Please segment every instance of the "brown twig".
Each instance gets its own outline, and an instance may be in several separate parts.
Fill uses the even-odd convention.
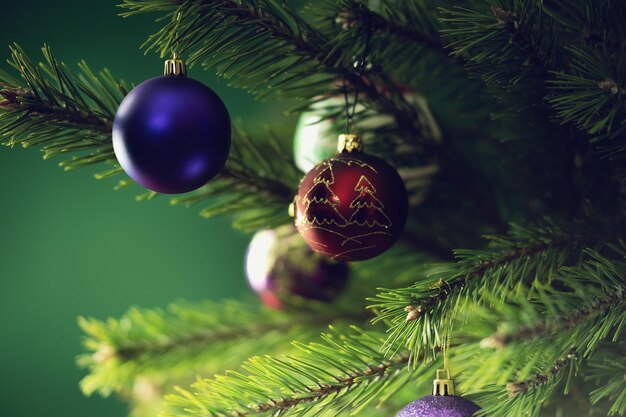
[[[572,349],[563,357],[558,359],[553,366],[548,372],[541,374],[537,374],[532,377],[525,380],[507,384],[506,388],[509,393],[509,397],[512,398],[525,393],[549,382],[551,378],[554,378],[559,372],[576,358],[576,349]]]
[[[337,383],[329,384],[325,384],[311,388],[301,396],[290,398],[284,398],[273,400],[269,400],[268,403],[250,406],[254,409],[250,411],[237,411],[235,415],[239,417],[243,417],[258,413],[263,413],[271,411],[277,414],[284,410],[294,407],[298,405],[313,402],[332,395],[335,395],[352,387],[362,382],[363,378],[380,377],[384,376],[389,369],[407,364],[410,359],[410,355],[405,353],[400,355],[395,358],[376,365],[371,365],[361,371],[352,372],[352,374],[336,377]]]
[[[340,319],[353,320],[365,320],[369,318],[368,312],[357,312],[359,313],[337,314],[322,316],[313,314],[289,321],[276,323],[263,323],[249,326],[244,329],[223,329],[192,334],[179,338],[175,338],[164,343],[150,343],[146,342],[142,343],[136,343],[114,347],[107,345],[110,353],[106,357],[107,360],[115,356],[123,361],[129,361],[140,356],[145,353],[163,354],[181,347],[187,348],[194,345],[199,345],[205,343],[215,343],[220,341],[233,340],[242,336],[251,337],[264,334],[272,331],[283,332],[295,326],[316,324],[323,326],[333,323]]]
[[[3,99],[0,103],[0,107],[9,110],[21,110],[25,112],[30,116],[38,116],[45,117],[48,122],[58,122],[71,124],[73,128],[92,131],[94,132],[110,134],[112,127],[112,120],[71,107],[57,105],[49,101],[36,96],[29,90],[19,87],[5,85],[0,91],[0,95]]]
[[[571,239],[559,239],[551,241],[533,243],[523,247],[517,248],[501,253],[497,257],[479,262],[466,273],[449,282],[445,282],[439,289],[438,293],[416,304],[410,305],[405,308],[408,313],[406,319],[407,322],[419,319],[436,304],[447,299],[452,293],[463,288],[470,281],[481,276],[487,271],[506,264],[512,261],[537,254],[550,249],[555,249],[577,244],[597,241],[597,237],[575,237]]]
[[[626,300],[626,284],[619,291],[617,290],[598,298],[594,299],[589,305],[584,305],[569,315],[561,315],[547,321],[543,321],[533,325],[521,327],[513,332],[504,333],[498,332],[487,338],[481,342],[481,346],[487,348],[502,348],[512,343],[525,342],[535,337],[553,334],[558,330],[572,328],[591,317],[603,312]]]

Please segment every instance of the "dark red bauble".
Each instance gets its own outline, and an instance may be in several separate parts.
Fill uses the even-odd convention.
[[[408,212],[408,201],[407,192],[403,182],[396,170],[382,159],[356,150],[349,151],[345,150],[316,166],[302,179],[295,201],[295,224],[306,242],[312,249],[335,260],[348,261],[358,261],[372,258],[382,253],[396,242],[404,228]]]

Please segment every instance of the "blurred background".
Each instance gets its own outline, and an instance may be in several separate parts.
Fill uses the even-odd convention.
[[[239,297],[248,291],[243,272],[243,258],[249,237],[231,229],[227,219],[205,220],[197,215],[198,210],[170,206],[165,198],[142,203],[134,202],[139,188],[113,192],[116,180],[95,181],[90,170],[64,172],[56,165],[60,160],[43,161],[39,150],[0,148],[0,330],[0,416],[29,417],[36,415],[75,417],[109,417],[126,415],[126,406],[118,401],[83,397],[77,386],[83,374],[73,363],[81,349],[76,317],[80,315],[99,317],[118,316],[132,305],[145,307],[162,306],[177,299],[197,300]],[[95,71],[107,67],[118,77],[135,84],[162,73],[162,61],[152,54],[144,55],[138,46],[158,28],[153,15],[121,19],[115,0],[53,2],[26,0],[3,4],[3,20],[0,26],[1,66],[7,70],[8,45],[16,41],[35,59],[41,59],[40,48],[46,42],[58,58],[73,67],[83,58]],[[281,133],[289,134],[294,122],[283,115],[284,106],[257,103],[243,92],[229,89],[226,82],[196,68],[190,70],[190,75],[210,85],[224,100],[234,120],[251,130],[264,128],[267,120],[281,116]]]

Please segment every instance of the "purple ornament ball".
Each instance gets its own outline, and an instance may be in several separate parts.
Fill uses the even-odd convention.
[[[280,310],[297,305],[293,301],[299,298],[329,302],[335,299],[345,287],[349,274],[349,268],[346,263],[333,261],[312,251],[304,242],[292,225],[287,225],[277,229],[261,230],[254,235],[249,245],[246,257],[246,275],[251,288],[257,293],[264,304],[271,308]]]
[[[430,395],[419,399],[409,404],[396,415],[396,417],[470,417],[481,408],[476,404],[469,400],[459,396],[454,396]]]
[[[231,143],[231,127],[229,114],[223,102],[215,92],[200,82],[182,75],[168,75],[150,79],[135,87],[122,101],[115,116],[112,135],[114,151],[120,165],[131,178],[148,189],[162,193],[174,194],[189,192],[204,185],[221,170],[227,159]]]

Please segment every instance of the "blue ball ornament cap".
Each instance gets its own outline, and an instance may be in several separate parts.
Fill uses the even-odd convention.
[[[175,194],[189,192],[202,186],[220,172],[226,162],[231,144],[231,127],[229,113],[219,96],[211,89],[200,82],[185,76],[185,67],[182,61],[174,59],[166,62],[166,75],[146,80],[133,89],[120,104],[113,123],[113,148],[119,164],[130,177],[144,187],[160,193]]]

